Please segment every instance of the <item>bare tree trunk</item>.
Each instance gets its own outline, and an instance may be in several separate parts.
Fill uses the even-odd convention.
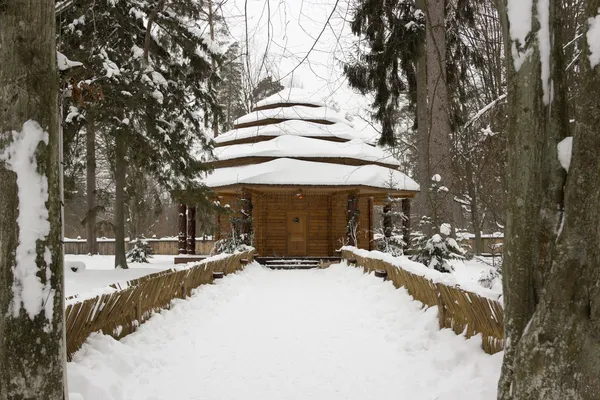
[[[125,133],[123,130],[119,129],[116,133],[115,142],[115,205],[114,209],[115,247],[115,268],[119,268],[128,269],[125,246],[125,197],[126,173],[127,164],[125,159],[127,148],[126,150]]]
[[[86,187],[87,213],[86,220],[88,253],[93,255],[97,254],[96,213],[97,215],[96,198],[96,140],[96,136],[94,116],[91,112],[87,115],[86,138]]]
[[[450,116],[450,108],[446,75],[445,0],[427,0],[427,6],[425,10],[426,20],[426,37],[428,106],[428,131],[429,171],[430,175],[426,183],[429,187],[431,176],[437,174],[441,175],[441,185],[445,186],[450,191],[440,191],[432,194],[429,213],[432,219],[434,229],[439,227],[441,223],[453,223],[453,202],[451,192],[454,188],[454,178],[451,155],[452,151]]]
[[[11,399],[38,399],[61,400],[65,398],[65,372],[66,360],[64,326],[64,272],[61,237],[61,208],[60,199],[58,77],[56,59],[54,0],[23,0],[0,3],[0,289],[0,397]],[[18,157],[36,161],[29,168],[17,165]]]
[[[527,43],[518,48],[524,53],[529,52],[520,66],[515,64],[511,51],[510,25],[504,8],[500,8],[505,39],[509,85],[508,90],[509,124],[507,217],[504,248],[503,283],[505,302],[505,334],[507,342],[499,388],[499,399],[580,399],[595,398],[583,394],[587,383],[578,364],[581,328],[577,313],[590,313],[589,309],[576,309],[582,305],[581,299],[591,293],[576,294],[572,292],[575,285],[587,285],[585,272],[594,255],[580,250],[588,241],[597,243],[593,236],[580,237],[577,244],[570,235],[560,237],[560,243],[567,241],[579,258],[579,265],[570,260],[569,278],[564,275],[566,248],[556,250],[557,233],[560,229],[563,204],[564,171],[560,167],[557,154],[557,144],[568,132],[568,115],[562,55],[564,43],[561,28],[562,5],[560,0],[549,1],[549,25],[548,38],[552,38],[551,52],[547,60],[551,70],[545,87],[541,67],[543,59],[538,41],[541,17],[536,12],[544,3],[533,0],[532,34],[527,36]],[[572,187],[577,193],[571,206],[580,209],[565,218],[565,222],[582,216],[589,204],[600,206],[593,196],[585,201],[587,187],[581,191]],[[570,173],[569,180],[587,181],[587,176],[576,177]],[[597,225],[597,213],[586,216]],[[595,131],[590,139],[591,145],[597,138]],[[551,98],[551,81],[554,86],[554,99]],[[590,162],[588,171],[594,171],[594,162]],[[557,326],[547,327],[549,319]],[[570,360],[571,366],[566,366],[564,360]],[[595,375],[599,371],[596,362]],[[557,300],[565,303],[556,305]],[[549,317],[548,312],[557,314]],[[594,91],[590,89],[590,99]]]

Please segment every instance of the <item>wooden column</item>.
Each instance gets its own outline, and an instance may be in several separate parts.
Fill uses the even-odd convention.
[[[327,200],[327,240],[328,256],[333,256],[333,233],[332,235],[333,227],[333,223],[332,200],[332,195],[328,193]]]
[[[401,200],[402,206],[402,213],[404,214],[402,223],[403,239],[407,247],[410,243],[410,222],[411,204],[411,200],[408,198],[406,198]]]
[[[368,230],[367,234],[368,244],[368,248],[369,250],[373,250],[374,241],[374,237],[373,214],[373,205],[374,201],[372,197],[368,197]]]
[[[353,234],[357,231],[358,219],[358,198],[355,192],[353,192],[348,195],[347,206],[347,232],[346,234],[349,247],[350,246],[357,246],[357,234]]]
[[[178,206],[178,254],[186,254],[187,223],[186,216],[187,207],[185,203],[180,203]]]
[[[189,206],[187,210],[187,254],[195,255],[195,248],[196,226],[196,206]]]

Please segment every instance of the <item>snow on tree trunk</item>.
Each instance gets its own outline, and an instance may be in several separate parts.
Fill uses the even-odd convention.
[[[451,141],[450,108],[446,76],[445,0],[427,0],[427,6],[425,10],[426,20],[427,86],[428,92],[428,150],[429,176],[426,181],[421,182],[422,190],[426,190],[431,176],[438,174],[442,177],[441,184],[451,191],[453,187],[453,176],[451,151],[452,147]],[[453,205],[452,196],[449,191],[437,191],[429,201],[431,209],[428,214],[432,218],[433,226],[439,226],[443,223],[453,221]]]
[[[115,245],[115,268],[128,269],[125,246],[125,196],[126,174],[127,163],[125,158],[127,150],[126,146],[125,133],[121,128],[115,135],[115,205],[114,209]]]
[[[64,400],[66,356],[64,326],[64,284],[61,233],[61,216],[59,170],[58,76],[56,59],[54,1],[44,0],[38,1],[25,0],[17,2],[4,2],[0,7],[0,271],[0,397],[12,399],[39,399]]]
[[[595,127],[600,120],[597,113],[599,89],[598,71],[589,70],[589,63],[582,67],[588,73],[582,76],[588,87],[585,97],[587,112],[582,113],[586,119],[575,140],[572,165],[580,165],[578,170],[570,170],[564,193],[565,171],[561,168],[556,146],[568,133],[568,114],[564,76],[563,47],[570,39],[562,34],[563,3],[558,0],[535,0],[523,11],[523,2],[507,0],[507,10],[501,8],[507,57],[509,116],[508,206],[504,248],[503,283],[505,302],[505,333],[507,343],[499,388],[499,399],[587,399],[596,398],[600,385],[598,378],[600,351],[598,344],[598,278],[599,234],[597,228],[600,207],[598,147],[600,142]],[[594,14],[600,4],[596,0],[593,8]],[[558,237],[563,220],[563,233]]]

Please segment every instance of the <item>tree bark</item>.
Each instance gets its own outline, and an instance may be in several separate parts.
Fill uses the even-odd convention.
[[[115,268],[128,269],[125,246],[125,196],[126,174],[127,163],[126,162],[126,154],[127,150],[126,145],[125,133],[122,129],[118,129],[115,138],[115,197],[114,218],[115,240]]]
[[[88,253],[93,255],[98,253],[97,249],[96,218],[97,209],[96,204],[96,145],[95,134],[96,136],[94,116],[89,111],[87,115],[86,136],[86,190],[87,212],[86,219],[87,239]]]
[[[442,177],[441,184],[450,190],[431,193],[429,214],[432,218],[433,228],[438,230],[441,223],[453,223],[453,201],[451,193],[454,188],[454,177],[451,158],[452,147],[450,117],[450,107],[446,76],[446,55],[445,0],[426,0],[427,6],[425,10],[426,22],[426,36],[428,111],[428,152],[429,176],[425,183],[429,187],[431,176],[438,174]]]
[[[552,40],[550,59],[550,74],[546,94],[550,89],[550,81],[554,86],[554,100],[545,98],[538,38],[540,27],[540,17],[537,13],[539,2],[534,0],[531,31],[521,51],[531,53],[517,70],[511,53],[510,22],[507,17],[505,7],[500,9],[505,40],[505,50],[507,55],[509,124],[508,135],[508,186],[506,227],[504,247],[503,282],[505,309],[505,330],[506,344],[499,390],[499,399],[586,399],[582,388],[591,381],[586,382],[578,361],[581,334],[581,313],[586,314],[585,308],[581,309],[581,299],[590,293],[572,293],[574,286],[586,289],[586,265],[593,254],[580,251],[588,242],[599,243],[593,236],[583,237],[576,243],[563,232],[559,244],[569,240],[570,250],[564,247],[556,249],[557,234],[560,230],[563,203],[563,189],[565,174],[558,161],[557,145],[568,133],[568,115],[562,53],[565,42],[561,32],[561,0],[549,1],[549,36]],[[585,210],[588,204],[600,206],[592,197],[584,200],[589,188],[582,188],[570,206]],[[570,261],[570,278],[564,275],[566,253],[577,252],[581,265]],[[569,179],[586,181],[587,177],[569,173]],[[590,213],[586,217],[598,224],[597,214]],[[578,216],[567,212],[566,222]],[[557,326],[550,327],[546,325],[550,320]],[[588,171],[595,171],[591,161]],[[570,310],[571,315],[565,315],[565,309]],[[593,373],[599,372],[597,363]]]
[[[0,397],[12,399],[38,399],[61,400],[65,398],[65,375],[66,359],[64,325],[64,272],[61,237],[61,219],[59,157],[59,113],[58,102],[59,86],[56,59],[54,0],[21,0],[0,3],[0,257]],[[15,255],[27,250],[27,235],[38,235],[44,225],[41,220],[33,227],[21,221],[33,212],[43,212],[23,201],[26,196],[43,196],[43,188],[41,193],[19,193],[20,186],[32,189],[31,182],[17,183],[17,173],[11,169],[11,157],[6,149],[18,141],[31,140],[34,133],[28,132],[26,138],[12,137],[11,132],[21,132],[26,121],[36,121],[47,136],[47,143],[43,138],[36,146],[35,158],[41,181],[47,179],[47,200],[44,205],[47,211],[48,233],[35,243],[36,259],[29,264],[21,257],[18,265]],[[15,274],[16,268],[22,273],[27,267],[34,269],[40,286],[40,298],[23,303],[23,285],[28,285],[20,275]]]

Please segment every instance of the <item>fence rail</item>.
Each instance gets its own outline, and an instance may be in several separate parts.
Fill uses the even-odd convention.
[[[504,313],[503,307],[499,302],[460,288],[433,281],[424,277],[408,271],[383,260],[361,255],[364,251],[347,248],[342,248],[342,257],[346,260],[354,261],[367,272],[373,272],[379,270],[385,270],[387,274],[387,279],[392,281],[396,288],[405,287],[410,295],[427,306],[438,306],[438,317],[440,329],[450,328],[457,334],[465,334],[467,338],[478,334],[482,335],[482,349],[489,354],[494,354],[502,350],[504,346],[504,333],[503,329]]]
[[[93,298],[79,301],[76,296],[68,298],[65,314],[67,342],[67,353],[69,360],[76,351],[80,348],[92,332],[100,331],[117,339],[121,338],[133,332],[156,311],[169,307],[174,298],[184,298],[190,295],[192,290],[201,285],[213,282],[213,272],[233,273],[241,269],[245,264],[253,259],[254,249],[245,252],[228,255],[220,255],[209,258],[183,270],[169,270],[160,272],[129,281],[123,285],[111,285],[116,291]]]
[[[178,240],[176,239],[145,239],[152,248],[154,254],[159,255],[177,255],[179,248]],[[65,239],[64,244],[64,250],[65,254],[83,255],[88,254],[88,249],[86,241],[81,239]],[[97,244],[98,254],[103,255],[115,255],[115,243],[114,239],[98,239]],[[204,240],[197,237],[195,249],[197,254],[210,254],[214,246],[214,240]],[[129,249],[133,246],[130,242],[126,240],[126,245]]]

